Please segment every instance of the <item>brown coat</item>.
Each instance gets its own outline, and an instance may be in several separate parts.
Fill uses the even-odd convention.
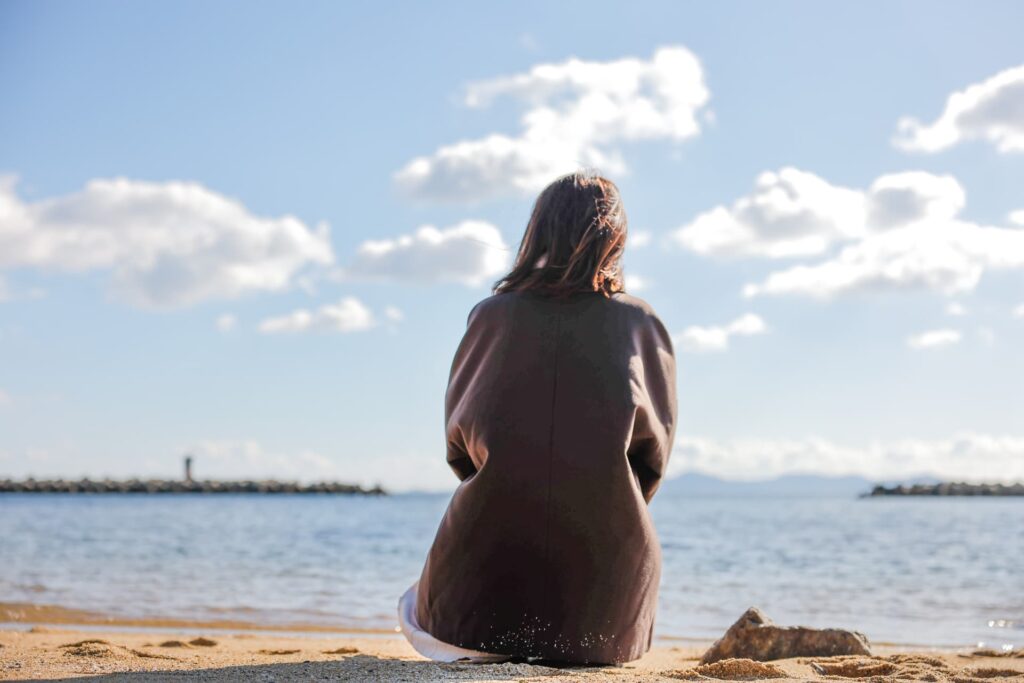
[[[622,292],[607,298],[596,292],[581,292],[562,302],[534,292],[509,292],[486,297],[471,310],[464,336],[456,352],[445,397],[447,461],[461,481],[443,517],[420,577],[416,609],[420,625],[438,640],[474,650],[583,663],[619,663],[637,659],[650,648],[661,566],[661,549],[647,506],[665,473],[677,416],[675,360],[670,336],[648,303]]]

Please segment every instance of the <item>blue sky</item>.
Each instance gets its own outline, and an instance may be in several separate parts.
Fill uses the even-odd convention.
[[[533,199],[545,180],[582,162],[599,166],[618,182],[630,221],[631,237],[624,263],[633,292],[651,303],[676,339],[680,403],[672,473],[693,469],[738,479],[804,471],[892,478],[917,474],[986,479],[1024,478],[1024,213],[1024,128],[1024,11],[1018,3],[648,3],[380,4],[5,2],[0,11],[0,309],[0,475],[177,475],[183,451],[195,452],[199,476],[330,477],[402,488],[451,488],[457,482],[444,463],[443,396],[450,363],[471,306],[485,296],[520,239]]]

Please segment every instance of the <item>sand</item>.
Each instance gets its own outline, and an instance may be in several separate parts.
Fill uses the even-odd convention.
[[[619,667],[585,667],[557,668],[519,663],[487,664],[442,664],[429,661],[418,655],[399,634],[375,636],[280,635],[257,633],[170,633],[165,630],[127,632],[34,627],[29,630],[0,631],[0,676],[2,680],[86,678],[111,681],[190,680],[219,681],[249,680],[265,682],[295,680],[374,681],[612,681],[621,682],[697,680],[936,681],[1003,683],[1024,681],[1024,654],[989,651],[898,652],[891,647],[873,657],[800,658],[761,663],[748,660],[728,660],[709,665],[698,665],[704,646],[659,644],[641,659]]]

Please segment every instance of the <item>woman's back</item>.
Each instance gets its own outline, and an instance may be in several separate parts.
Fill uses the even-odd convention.
[[[624,293],[579,292],[560,299],[527,290],[492,294],[474,307],[451,368],[445,403],[448,462],[462,481],[451,499],[420,578],[416,609],[421,626],[440,641],[483,651],[577,662],[613,663],[634,660],[649,649],[660,574],[660,548],[646,507],[665,471],[676,422],[675,365],[670,337],[647,302]]]

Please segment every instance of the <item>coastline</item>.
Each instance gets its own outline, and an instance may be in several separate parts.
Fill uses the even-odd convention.
[[[83,677],[123,681],[200,679],[208,681],[255,680],[433,681],[448,680],[479,681],[623,681],[738,680],[909,679],[939,681],[1024,680],[1024,657],[1019,653],[973,652],[969,647],[957,651],[876,646],[874,657],[838,657],[794,658],[758,664],[749,660],[729,660],[700,668],[699,658],[707,646],[694,644],[674,645],[658,643],[640,659],[620,666],[558,668],[524,663],[478,664],[430,662],[415,652],[401,634],[275,634],[264,632],[228,632],[211,629],[186,632],[170,629],[62,628],[35,625],[24,630],[0,630],[0,680],[53,679]]]
[[[361,627],[354,624],[331,624],[300,622],[270,622],[227,619],[194,620],[169,617],[128,617],[47,604],[19,603],[0,603],[0,627],[15,630],[20,626],[26,628],[34,626],[69,628],[106,628],[156,631],[177,630],[188,632],[207,630],[230,632],[261,632],[287,634],[341,634],[390,635],[394,633],[394,629]]]
[[[35,628],[65,630],[85,633],[94,632],[205,634],[216,633],[226,636],[238,635],[323,638],[328,636],[341,637],[382,638],[392,637],[399,633],[397,625],[391,628],[361,626],[355,623],[336,623],[231,619],[190,619],[166,616],[136,617],[111,614],[50,604],[0,602],[0,632],[28,632]],[[904,641],[871,640],[873,645],[892,651],[919,651],[956,653],[972,650],[976,647],[968,643],[938,643],[916,642],[909,638]],[[710,646],[716,638],[654,632],[653,645],[668,648],[682,647],[702,650]]]

